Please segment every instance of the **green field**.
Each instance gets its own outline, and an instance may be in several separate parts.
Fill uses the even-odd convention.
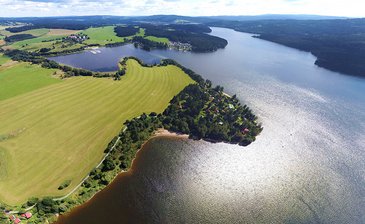
[[[43,29],[34,29],[21,32],[15,33],[10,32],[6,30],[1,30],[0,33],[1,35],[8,36],[16,35],[21,34],[30,34],[37,37],[43,36],[49,33],[50,30],[45,28],[41,28]]]
[[[31,65],[28,63],[18,63],[8,68],[3,68],[0,66],[0,101],[6,99],[29,92],[46,86],[52,84],[60,82],[61,80],[51,76],[57,70],[46,69],[41,67],[37,65]],[[2,63],[2,58],[6,57],[0,57],[0,64]]]
[[[47,35],[43,36],[16,42],[10,46],[12,47],[10,48],[32,51],[38,50],[42,48],[48,48],[52,47],[52,44],[57,40],[61,40],[63,36],[56,36],[50,35],[52,36]]]
[[[61,30],[37,29],[25,31],[17,34],[31,34],[37,37],[13,43],[5,48],[16,49],[31,51],[37,51],[43,48],[51,48],[50,52],[54,52],[54,53],[71,50],[78,49],[85,46],[94,44],[102,46],[108,44],[124,42],[124,38],[130,39],[134,36],[124,37],[118,37],[114,31],[114,26],[104,26],[106,27],[89,28],[85,30],[79,32],[87,35],[90,39],[87,40],[80,44],[73,44],[62,42],[61,41],[62,38],[68,36],[68,34],[74,33],[78,31],[63,30],[64,32]],[[170,41],[166,38],[162,38],[151,36],[147,36],[146,39],[157,42],[167,43]],[[138,33],[135,34],[135,36],[144,36],[146,31],[142,28],[140,28]],[[8,36],[14,35],[15,34],[5,30],[0,31],[0,35],[2,34]],[[0,45],[5,43],[1,42],[0,41]],[[0,40],[3,36],[0,36]]]
[[[0,55],[0,66],[10,60],[10,58],[8,58],[8,57],[1,54]],[[1,66],[0,69],[1,71]]]
[[[151,36],[146,36],[145,39],[152,40],[150,41],[165,43],[169,43],[169,42],[168,38],[164,38]]]
[[[104,45],[109,43],[122,42],[124,41],[124,38],[118,37],[114,31],[114,26],[104,26],[106,27],[90,28],[85,30],[81,32],[89,36],[90,39],[85,41],[86,44],[95,44]]]
[[[178,93],[187,85],[194,81],[179,68],[174,66],[146,68],[141,66],[134,60],[128,60],[127,65],[127,74],[119,81],[88,77],[75,77],[64,80],[57,84],[50,85],[30,92],[0,101],[0,135],[3,139],[0,143],[0,154],[4,155],[6,162],[0,160],[0,168],[5,171],[0,173],[0,201],[12,205],[16,205],[24,202],[31,197],[58,196],[66,194],[80,182],[82,178],[90,172],[101,159],[105,148],[109,142],[120,130],[124,121],[140,115],[141,113],[162,112],[167,106],[172,97]],[[57,188],[66,180],[71,180],[70,186],[61,192]]]

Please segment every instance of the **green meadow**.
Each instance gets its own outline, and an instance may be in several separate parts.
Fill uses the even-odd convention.
[[[169,43],[169,42],[168,38],[164,38],[152,36],[147,36],[144,38],[155,42],[167,43],[165,44]]]
[[[17,63],[9,67],[3,68],[0,66],[0,101],[16,96],[53,84],[61,82],[61,80],[55,77],[52,77],[52,74],[57,70],[46,69],[41,67],[37,65],[31,65],[28,63]],[[0,58],[0,63],[1,65],[1,56]]]
[[[104,27],[90,28],[83,31],[81,33],[88,35],[90,39],[86,40],[85,43],[88,44],[95,44],[104,45],[110,43],[123,42],[124,40],[124,38],[118,37],[114,31],[114,26],[106,26]]]

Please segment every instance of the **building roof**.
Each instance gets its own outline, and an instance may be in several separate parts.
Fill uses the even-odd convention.
[[[28,212],[26,212],[25,215],[26,218],[28,219],[32,217],[32,213]]]
[[[15,224],[17,224],[21,222],[22,221],[18,218],[17,217],[14,221]]]

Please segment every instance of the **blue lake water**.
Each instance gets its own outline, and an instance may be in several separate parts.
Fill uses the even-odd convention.
[[[128,175],[121,175],[104,191],[100,193],[91,201],[71,213],[64,223],[79,223],[93,217],[94,222],[109,220],[112,214],[120,213],[124,220],[143,222],[147,220],[152,223],[365,223],[365,79],[335,73],[315,66],[315,57],[309,53],[300,51],[251,37],[251,35],[221,28],[213,28],[212,34],[227,39],[229,43],[226,48],[213,53],[196,53],[156,50],[146,52],[129,45],[111,49],[103,48],[98,56],[87,52],[75,55],[55,57],[58,62],[94,70],[113,69],[121,56],[136,56],[148,63],[153,63],[163,58],[171,58],[188,67],[217,84],[224,86],[226,92],[237,95],[240,100],[250,106],[260,117],[264,130],[254,143],[245,148],[224,144],[215,144],[185,140],[157,138],[150,141],[146,148],[139,153],[133,172]]]

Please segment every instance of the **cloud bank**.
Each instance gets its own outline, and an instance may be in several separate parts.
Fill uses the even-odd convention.
[[[49,16],[86,15],[109,15],[132,16],[162,14],[172,14],[192,16],[231,15],[248,15],[271,14],[312,14],[338,16],[361,17],[365,17],[365,4],[358,0],[261,0],[113,0],[109,1],[103,0],[8,0],[0,0],[0,16],[4,17]]]

